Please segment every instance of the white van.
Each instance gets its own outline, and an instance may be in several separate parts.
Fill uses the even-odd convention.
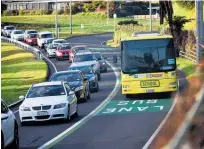
[[[46,41],[50,39],[54,39],[54,34],[50,32],[39,32],[37,38],[37,44],[39,48],[43,48]]]

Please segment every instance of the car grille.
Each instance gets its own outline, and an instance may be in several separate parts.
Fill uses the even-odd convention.
[[[32,107],[32,109],[37,111],[40,110],[49,110],[51,107],[51,105],[47,105],[45,106],[40,106]]]
[[[51,116],[49,115],[45,115],[47,116],[35,116],[36,119],[47,119]]]
[[[45,105],[47,106],[42,106],[42,110],[49,110],[51,107],[51,105]]]
[[[41,106],[35,106],[37,107],[32,107],[33,110],[41,110]]]

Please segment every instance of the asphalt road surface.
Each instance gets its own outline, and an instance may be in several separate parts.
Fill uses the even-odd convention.
[[[58,149],[141,149],[152,135],[162,121],[169,110],[174,100],[169,95],[160,95],[140,97],[134,97],[128,100],[121,94],[121,90],[119,89],[112,98],[113,98],[110,102],[86,122],[76,129],[75,129],[68,135],[64,138],[54,142],[51,148]],[[20,148],[37,148],[58,135],[83,118],[91,112],[106,99],[114,88],[116,81],[116,76],[110,66],[107,73],[102,74],[102,79],[100,82],[100,92],[91,94],[91,99],[86,103],[79,104],[79,117],[76,119],[68,123],[64,123],[63,121],[58,121],[41,123],[37,123],[22,127],[19,124],[20,142]],[[70,43],[87,45],[90,47],[103,47],[102,42],[111,39],[112,35],[110,34],[103,35],[95,35],[80,37],[69,39]],[[55,59],[51,59],[57,68],[58,71],[62,71],[67,69],[69,65],[67,61],[56,61]],[[185,75],[181,72],[179,72],[180,83],[180,90],[186,86]],[[120,66],[119,62],[114,65],[119,73]],[[19,122],[18,112],[15,112],[16,116]],[[15,107],[11,110],[16,111],[18,107]],[[50,73],[54,72],[50,66],[51,70]]]

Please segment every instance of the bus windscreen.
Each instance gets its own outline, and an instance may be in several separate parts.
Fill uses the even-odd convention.
[[[158,43],[158,47],[154,42],[153,46],[151,46],[151,41],[148,45],[148,43],[140,43],[141,46],[138,46],[138,40],[137,42],[133,41],[129,41],[127,42],[123,42],[122,45],[122,72],[125,73],[144,73],[159,72],[174,71],[176,68],[176,61],[175,52],[173,46],[172,47],[171,44],[164,45],[166,44],[159,45]]]

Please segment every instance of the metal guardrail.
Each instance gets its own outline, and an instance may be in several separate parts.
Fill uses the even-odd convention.
[[[195,64],[196,62],[196,53],[192,51],[188,52],[180,51],[179,53],[179,57],[180,56],[194,62]]]
[[[22,42],[9,38],[1,36],[1,41],[14,44],[19,47],[24,49],[25,50],[32,52],[36,57],[36,59],[37,59],[41,60],[42,58],[42,56],[41,51],[36,48]]]
[[[196,99],[194,104],[188,112],[183,122],[172,139],[170,141],[163,149],[176,149],[193,148],[189,146],[192,143],[189,143],[186,137],[186,134],[191,126],[193,119],[195,116],[196,115],[204,109],[200,109],[202,108],[204,104],[204,87],[202,87],[197,95],[196,94]]]

